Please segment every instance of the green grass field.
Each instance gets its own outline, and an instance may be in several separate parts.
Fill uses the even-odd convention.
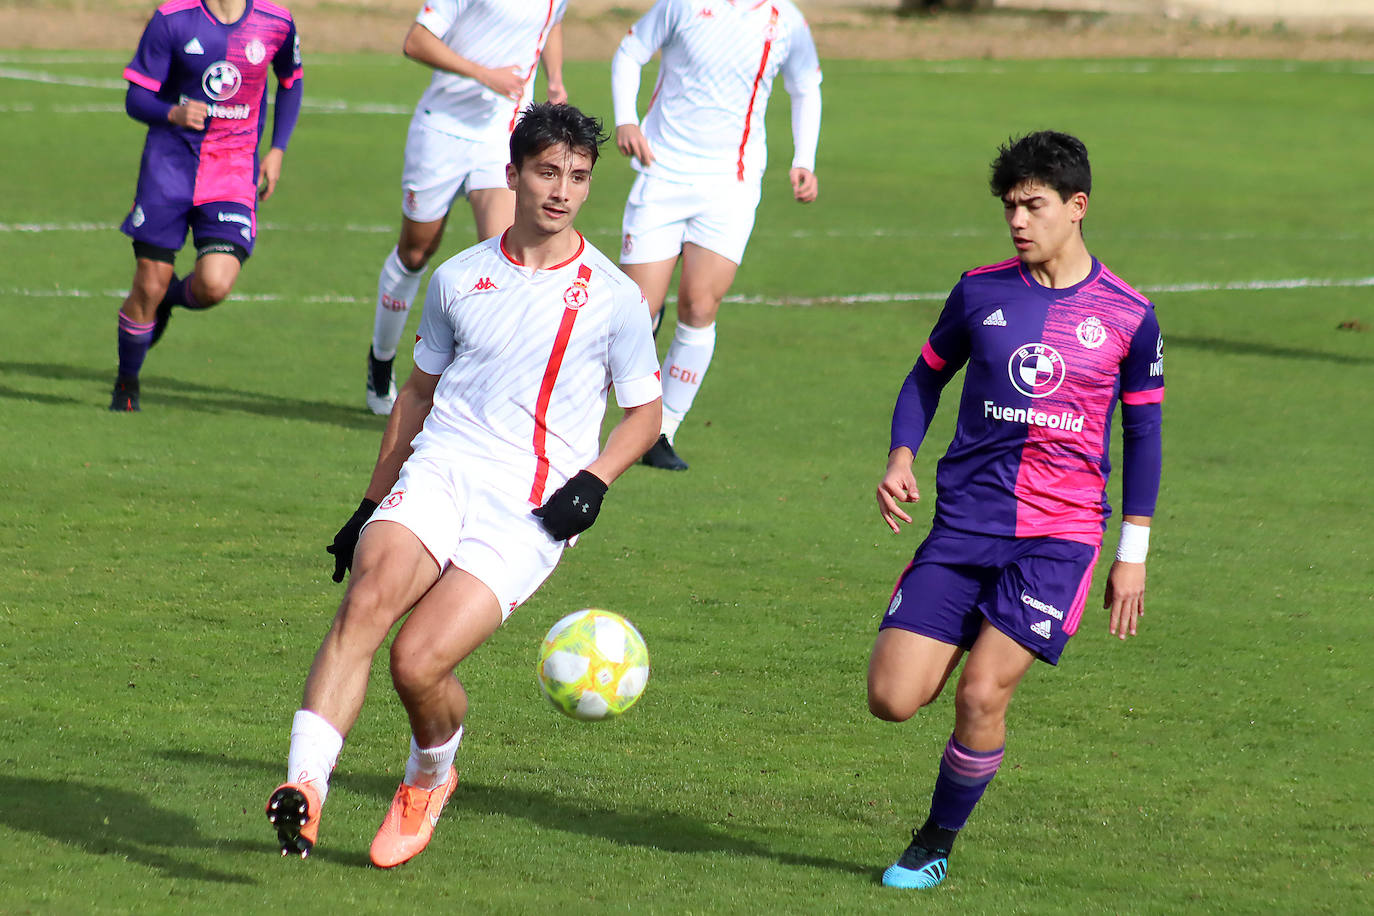
[[[408,733],[383,665],[337,769],[318,851],[308,862],[279,860],[260,806],[284,774],[287,732],[309,662],[340,597],[324,548],[363,490],[383,423],[362,410],[362,371],[378,267],[394,239],[403,135],[425,73],[397,58],[320,56],[307,59],[308,104],[235,299],[204,315],[181,312],[145,367],[141,415],[109,415],[117,306],[133,270],[128,243],[114,229],[130,202],[143,132],[122,114],[122,54],[35,54],[6,54],[0,64],[0,299],[5,339],[0,371],[0,912],[493,912],[1357,913],[1374,900],[1374,776],[1370,768],[1374,406],[1374,335],[1339,324],[1374,325],[1369,157],[1374,139],[1370,65],[1263,62],[827,62],[820,202],[802,209],[786,194],[787,102],[780,91],[770,115],[774,155],[754,238],[721,325],[715,367],[677,443],[694,468],[683,476],[633,469],[614,487],[601,520],[538,595],[459,671],[473,698],[460,787],[428,852],[394,874],[368,867],[367,846],[400,776]],[[1097,175],[1087,233],[1092,250],[1156,301],[1169,349],[1165,469],[1141,636],[1122,645],[1093,611],[1057,670],[1035,669],[1013,704],[1006,762],[962,838],[944,887],[921,895],[884,890],[876,880],[925,813],[938,756],[952,724],[951,694],[900,727],[872,720],[863,701],[866,657],[893,581],[923,534],[929,502],[902,536],[888,534],[873,506],[893,396],[959,271],[1010,256],[999,205],[986,193],[986,163],[1007,135],[1050,125],[1083,136]],[[646,635],[655,669],[645,699],[623,720],[591,726],[562,719],[543,702],[532,674],[540,635],[563,613],[591,604],[625,612]],[[580,223],[591,240],[614,254],[629,168],[610,150]],[[609,114],[606,66],[571,64],[573,101]],[[952,420],[946,406],[917,468],[928,493]],[[469,244],[471,218],[459,208],[444,251]]]

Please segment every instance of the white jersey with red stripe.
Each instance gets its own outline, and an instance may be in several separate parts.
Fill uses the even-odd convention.
[[[501,96],[474,79],[437,69],[415,109],[414,120],[432,129],[473,140],[490,140],[508,137],[521,111],[532,101],[536,69],[551,29],[563,19],[567,0],[428,0],[415,19],[461,57],[486,67],[515,66],[525,77],[525,88],[519,102]]]
[[[517,262],[506,252],[501,235],[461,252],[436,269],[431,279],[414,349],[415,367],[440,377],[431,411],[413,444],[415,454],[479,465],[486,485],[538,504],[596,457],[608,388],[614,383],[617,401],[623,409],[646,404],[661,396],[659,369],[646,303],[637,285],[583,238],[576,256],[551,268],[534,270]]]
[[[658,0],[622,41],[619,50],[643,66],[661,49],[660,75],[641,127],[655,158],[647,169],[636,160],[633,167],[651,176],[682,180],[707,175],[756,180],[762,176],[767,158],[764,115],[776,75],[781,72],[790,95],[818,91],[822,76],[814,43],[801,11],[789,0]],[[793,163],[814,169],[814,163]]]

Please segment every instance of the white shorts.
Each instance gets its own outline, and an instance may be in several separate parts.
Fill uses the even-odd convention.
[[[414,534],[443,570],[450,565],[468,572],[490,588],[500,603],[503,620],[538,589],[556,567],[567,542],[554,540],[530,511],[532,507],[526,500],[482,486],[482,468],[412,457],[404,464],[398,481],[368,521],[396,521]]]
[[[623,218],[621,264],[650,263],[674,258],[679,255],[684,244],[690,242],[740,264],[751,234],[762,186],[757,182],[740,182],[730,178],[712,178],[689,184],[640,174],[629,192]]]
[[[414,222],[431,222],[444,218],[459,193],[469,195],[476,190],[508,187],[505,168],[510,158],[508,141],[477,141],[458,137],[431,129],[413,120],[408,131],[402,180],[402,213]]]

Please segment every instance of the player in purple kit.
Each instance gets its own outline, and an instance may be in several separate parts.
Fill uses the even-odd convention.
[[[256,231],[256,201],[269,199],[279,180],[283,156],[302,104],[301,50],[290,11],[268,0],[170,0],[159,7],[144,30],[136,54],[122,75],[129,83],[125,106],[129,116],[148,124],[134,205],[120,229],[132,238],[136,264],[131,289],[118,314],[118,372],[110,407],[111,411],[139,411],[139,373],[149,348],[160,338],[175,305],[201,310],[217,304],[229,294],[243,263],[252,252]],[[259,162],[258,147],[266,117],[266,94],[269,69],[278,77],[271,149]],[[174,273],[175,256],[190,229],[198,253],[193,271],[180,279]]]
[[[945,387],[962,366],[967,368],[954,438],[937,469],[933,528],[898,581],[870,658],[867,701],[875,717],[903,722],[937,697],[964,654],[968,655],[956,689],[954,730],[941,759],[928,818],[899,859],[883,873],[883,885],[905,888],[931,887],[943,881],[953,841],[998,769],[1003,756],[1006,711],[1016,687],[1037,658],[1054,665],[1078,626],[1110,509],[1105,496],[1111,416],[1119,399],[1124,445],[1122,532],[1104,592],[1111,635],[1134,635],[1144,608],[1145,562],[1161,469],[1163,343],[1152,305],[1089,254],[1081,233],[1092,183],[1087,151],[1079,139],[1043,130],[1002,146],[992,166],[991,189],[1002,200],[1017,258],[967,272],[955,287],[896,400],[887,468],[876,492],[881,515],[894,532],[912,520],[900,505],[920,499],[912,464]]]

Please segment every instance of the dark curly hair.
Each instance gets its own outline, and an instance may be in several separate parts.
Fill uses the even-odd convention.
[[[526,159],[554,145],[565,144],[574,151],[586,154],[594,165],[599,155],[599,146],[608,139],[600,119],[586,115],[571,105],[544,102],[527,105],[509,140],[511,161],[518,170]]]
[[[1055,190],[1065,202],[1078,191],[1090,196],[1092,179],[1087,149],[1079,139],[1066,133],[1046,130],[1028,134],[999,147],[998,154],[991,166],[990,187],[992,195],[1001,199],[1016,186],[1028,181],[1037,182]]]

